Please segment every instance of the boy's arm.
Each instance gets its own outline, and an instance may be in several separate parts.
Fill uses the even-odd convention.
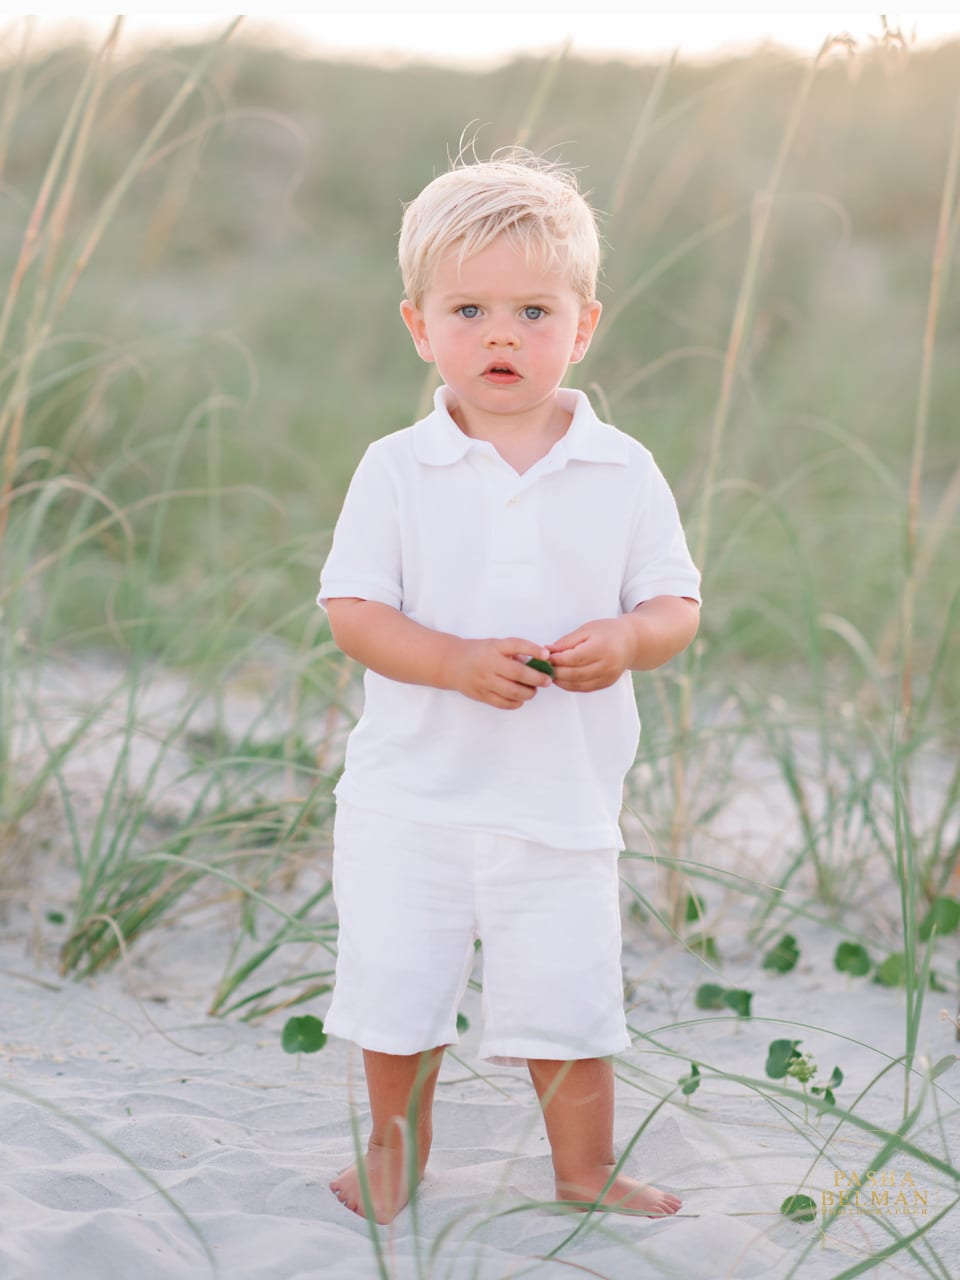
[[[657,596],[641,603],[631,612],[615,618],[600,619],[585,623],[550,646],[550,660],[556,672],[555,683],[559,688],[573,692],[595,691],[613,685],[627,669],[650,670],[662,665],[688,646],[696,634],[699,624],[700,606],[693,598],[675,596]]]
[[[643,602],[632,611],[615,620],[620,623],[628,635],[628,658],[624,669],[641,670],[652,670],[662,665],[687,648],[694,638],[699,627],[700,604],[692,598],[675,596],[659,596]]]
[[[535,695],[537,688],[550,683],[549,677],[528,667],[519,657],[549,657],[548,650],[538,643],[518,638],[469,640],[423,626],[388,604],[354,597],[328,598],[326,608],[333,638],[340,649],[376,673],[398,681],[460,692],[468,697],[504,709],[516,709]]]

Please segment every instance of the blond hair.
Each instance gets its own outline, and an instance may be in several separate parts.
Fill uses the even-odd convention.
[[[458,263],[489,246],[498,237],[505,234],[525,253],[528,261],[543,261],[547,270],[560,270],[585,304],[595,299],[600,250],[595,214],[580,191],[574,171],[520,148],[507,148],[494,153],[490,160],[458,164],[431,182],[404,209],[399,242],[399,259],[406,297],[419,308],[438,258],[454,245],[459,245]]]

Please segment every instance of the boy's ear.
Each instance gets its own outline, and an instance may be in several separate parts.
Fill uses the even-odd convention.
[[[410,332],[418,353],[422,359],[428,362],[433,362],[434,358],[430,344],[422,311],[405,298],[400,305],[400,312],[406,326]]]
[[[582,307],[580,313],[575,340],[570,362],[577,363],[583,359],[588,349],[602,312],[602,305],[599,301],[595,301]]]

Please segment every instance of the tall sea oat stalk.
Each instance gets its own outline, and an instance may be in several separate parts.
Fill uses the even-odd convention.
[[[162,113],[98,209],[78,252],[62,263],[60,257],[80,171],[106,79],[107,68],[122,27],[118,17],[86,74],[58,140],[25,233],[23,244],[0,320],[0,352],[4,349],[13,310],[26,272],[42,245],[44,257],[39,283],[33,298],[13,387],[0,412],[0,444],[4,444],[4,463],[0,497],[0,552],[6,527],[9,495],[13,486],[22,428],[30,393],[30,379],[36,359],[44,349],[56,323],[135,178],[147,164],[170,125],[203,80],[216,55],[242,20],[238,17],[208,48]],[[48,215],[53,190],[69,155],[69,162],[59,198]],[[54,288],[53,277],[59,267],[61,274]]]
[[[914,625],[919,572],[919,523],[935,344],[942,297],[946,289],[952,245],[960,218],[960,205],[957,201],[958,172],[960,168],[960,98],[958,98],[941,200],[932,261],[930,285],[922,351],[922,360],[914,428],[913,450],[908,497],[905,545],[905,575],[901,613],[902,654],[900,703],[901,715],[901,740],[908,741],[913,707],[914,655]]]
[[[24,279],[37,256],[42,253],[40,275],[34,291],[13,386],[0,409],[0,443],[5,447],[0,487],[0,568],[13,485],[29,394],[32,368],[52,329],[54,316],[48,311],[51,282],[63,242],[67,220],[82,162],[105,82],[108,64],[120,34],[121,21],[118,17],[85,74],[55,146],[24,234],[24,236],[0,317],[0,352],[6,352],[10,325]],[[56,203],[50,211],[53,194],[65,164],[68,168]]]
[[[706,474],[703,483],[703,497],[694,555],[695,561],[705,574],[708,561],[713,500],[718,488],[717,474],[731,409],[733,391],[750,327],[751,313],[758,282],[761,257],[769,232],[772,215],[790,153],[817,74],[827,53],[839,43],[846,45],[847,41],[830,36],[826,39],[804,74],[785,124],[766,188],[755,199],[748,252],[733,315],[723,363],[720,389],[713,417]],[[672,822],[670,845],[673,856],[680,857],[688,828],[685,743],[692,732],[694,685],[691,668],[681,686],[678,723],[679,745],[673,757],[675,803]],[[684,877],[675,869],[668,874],[668,891],[670,918],[674,928],[679,928],[684,900]]]
[[[20,571],[26,550],[20,545],[14,558],[8,528],[13,501],[31,503],[30,523],[65,487],[92,493],[92,487],[62,475],[49,482],[17,484],[26,414],[39,386],[35,365],[50,347],[56,325],[134,180],[155,155],[159,143],[182,108],[203,81],[214,58],[239,24],[239,17],[202,54],[97,209],[77,245],[69,243],[68,230],[122,24],[119,16],[85,69],[57,137],[26,224],[20,248],[0,309],[0,442],[0,732],[0,812],[7,810],[12,782],[10,767],[22,639],[25,583],[39,571],[36,563]],[[0,158],[5,154],[10,131],[21,99],[28,38],[25,34],[0,115]],[[70,543],[53,552],[53,562],[70,556]],[[111,511],[110,522],[118,518],[115,506],[101,493],[98,499]],[[14,317],[22,306],[24,313],[22,328],[15,330]],[[18,572],[10,570],[16,558]]]

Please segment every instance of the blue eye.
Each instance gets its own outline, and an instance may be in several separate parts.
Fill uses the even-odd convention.
[[[545,314],[544,308],[537,306],[529,306],[524,308],[523,314],[526,319],[531,320],[536,320]]]
[[[458,311],[464,318],[469,319],[475,318],[479,313],[479,307],[472,304],[468,304],[458,308]]]

